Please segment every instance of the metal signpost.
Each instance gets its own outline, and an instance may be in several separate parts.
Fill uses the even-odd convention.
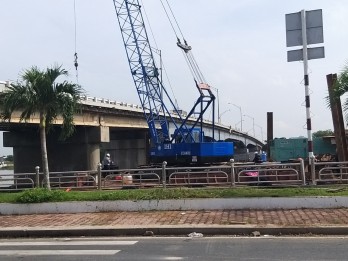
[[[313,150],[312,131],[310,111],[309,79],[308,76],[308,60],[315,59],[324,58],[324,47],[307,48],[307,45],[322,43],[324,42],[323,35],[323,30],[322,9],[308,11],[302,10],[301,12],[286,14],[286,41],[287,47],[299,46],[303,45],[303,49],[291,50],[287,52],[287,61],[290,62],[303,60],[304,68],[304,81],[305,91],[306,111],[307,123],[308,145],[308,152],[309,160],[314,158]]]

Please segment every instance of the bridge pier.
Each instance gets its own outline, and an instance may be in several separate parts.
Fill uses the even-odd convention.
[[[100,145],[98,144],[87,144],[87,154],[86,152],[87,160],[87,169],[89,170],[93,170],[97,169],[97,165],[100,161]]]
[[[103,158],[105,153],[109,152],[112,158],[120,168],[135,168],[140,165],[145,165],[148,161],[147,155],[149,150],[148,143],[148,129],[124,129],[103,127],[77,126],[74,135],[68,139],[64,141],[59,140],[59,128],[53,129],[47,136],[47,147],[50,172],[71,171],[96,170],[98,164]],[[31,128],[24,131],[16,130],[3,133],[4,147],[13,147],[14,169],[15,173],[29,173],[34,172],[35,166],[39,166],[42,171],[41,152],[39,134],[37,128]]]
[[[128,168],[136,168],[141,165],[144,165],[148,163],[149,142],[148,131],[147,129],[126,129],[110,128],[110,143],[101,143],[101,151],[103,154],[102,156],[107,152],[111,154],[111,158],[121,169]]]
[[[89,127],[77,126],[74,135],[68,139],[64,141],[59,140],[59,128],[54,128],[47,136],[47,149],[49,164],[49,168],[51,172],[60,171],[64,171],[95,170],[100,160],[100,142],[109,140],[109,128]],[[35,166],[40,166],[41,171],[42,169],[41,151],[39,133],[37,128],[30,128],[30,130],[26,129],[25,131],[15,130],[3,133],[3,137],[4,147],[13,147],[14,167],[14,172],[17,173],[34,172]]]

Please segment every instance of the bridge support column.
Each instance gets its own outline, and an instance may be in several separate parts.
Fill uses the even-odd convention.
[[[121,168],[136,168],[140,165],[144,165],[148,163],[147,158],[148,152],[147,137],[148,130],[145,129],[143,130],[132,129],[124,130],[111,129],[110,134],[110,142],[106,143],[102,143],[102,151],[103,153],[107,152],[111,154],[112,160]]]
[[[47,149],[50,172],[69,171],[97,170],[97,165],[100,161],[100,150],[101,138],[105,131],[97,127],[77,127],[76,131],[72,137],[64,141],[59,140],[59,130],[53,130],[47,137]],[[42,170],[41,149],[39,135],[37,129],[30,129],[32,130],[4,132],[4,147],[13,147],[14,165],[14,172],[18,173],[35,172],[35,166],[39,166]]]
[[[100,145],[98,144],[88,144],[87,147],[87,166],[88,170],[96,170],[97,168],[98,163],[100,163]]]

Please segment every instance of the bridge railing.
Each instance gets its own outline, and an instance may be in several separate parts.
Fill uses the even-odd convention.
[[[96,188],[97,185],[96,178],[97,171],[70,171],[66,172],[51,172],[50,175],[50,184],[52,188],[67,189],[78,188],[87,187]],[[39,173],[40,177],[42,177],[43,173]],[[41,181],[44,178],[40,178]]]
[[[26,188],[34,188],[35,186],[35,173],[17,173],[13,174],[9,173],[1,173],[0,176],[0,191],[17,191],[22,190]]]
[[[306,181],[303,161],[292,163],[271,163],[271,162],[259,164],[249,163],[236,163],[232,161],[223,165],[199,167],[167,167],[164,163],[161,167],[134,169],[101,170],[99,166],[98,170],[82,171],[50,172],[50,183],[52,189],[79,190],[105,190],[127,188],[159,188],[182,187],[195,187],[199,186],[212,187],[228,187],[230,188],[244,186],[302,186],[307,184]],[[43,174],[37,166],[36,172],[32,173],[0,174],[0,191],[22,190],[28,188],[41,187],[43,182]],[[322,181],[325,174],[325,167],[320,175]],[[348,174],[342,172],[341,176],[347,175],[343,178],[348,179]]]
[[[314,167],[314,171],[311,172],[311,178],[313,182],[313,184],[319,184],[317,185],[326,184],[348,184],[348,162],[317,162],[313,161],[312,163]]]
[[[230,184],[229,179],[229,174],[225,170],[221,169],[211,170],[213,169],[202,169],[198,170],[191,171],[193,170],[183,171],[177,170],[169,175],[168,184],[170,186],[208,186],[206,185],[213,186],[227,186]]]
[[[135,110],[140,112],[144,112],[142,106],[135,104],[124,102],[117,101],[105,98],[96,97],[84,95],[80,95],[80,100],[82,104],[91,105],[96,105],[113,108],[121,109],[130,110]],[[247,133],[245,132],[240,132],[233,128],[224,125],[220,123],[215,123],[215,124],[230,130],[228,131],[231,132],[240,133],[243,135],[247,135]],[[212,122],[211,120],[207,119],[203,119],[203,122],[207,124],[211,124]],[[191,120],[195,120],[198,118],[194,115],[191,115],[190,118]],[[179,118],[179,116],[174,113],[173,114],[173,118]],[[183,112],[182,116],[185,117],[187,113]],[[258,140],[254,138],[256,142]]]
[[[241,185],[260,185],[264,186],[275,185],[306,185],[306,180],[305,176],[304,163],[302,159],[301,161],[294,163],[275,163],[271,162],[259,164],[252,164],[248,163],[244,164],[235,163],[236,184]]]
[[[140,105],[123,102],[111,100],[110,99],[94,97],[85,95],[80,95],[80,99],[82,103],[95,103],[105,105],[110,105],[124,107],[142,110],[142,108]]]
[[[133,169],[111,170],[101,170],[101,188],[105,189],[129,188],[137,188],[156,187],[160,187],[162,183],[161,184],[161,180],[160,173],[161,169],[157,168],[148,168],[144,169]]]

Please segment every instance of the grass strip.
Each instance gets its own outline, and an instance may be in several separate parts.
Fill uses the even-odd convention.
[[[93,201],[136,200],[152,200],[175,199],[210,198],[224,198],[277,197],[290,197],[313,196],[348,196],[348,187],[340,186],[335,186],[331,187],[302,187],[280,188],[245,187],[239,188],[171,188],[163,189],[159,188],[155,189],[125,189],[102,191],[77,191],[53,190],[49,191],[45,189],[30,189],[20,192],[0,193],[0,203],[29,203],[52,202],[77,201]]]

